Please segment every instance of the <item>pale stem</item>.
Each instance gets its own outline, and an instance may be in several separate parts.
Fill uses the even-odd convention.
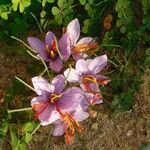
[[[17,112],[26,111],[32,110],[32,108],[30,106],[29,108],[25,108],[19,109],[10,110],[6,111],[8,112],[8,114]]]
[[[39,60],[39,58],[31,53],[31,52],[27,50],[27,53],[34,58],[38,60]]]
[[[41,33],[43,33],[42,28],[41,30],[40,24],[39,24],[37,19],[33,13],[31,12],[29,13],[32,15],[36,22],[38,26]]]
[[[33,131],[31,134],[32,135],[40,128],[41,124],[39,124]]]
[[[41,60],[47,72],[49,78],[50,80],[50,76],[48,68],[46,64],[42,58],[40,57]]]
[[[34,50],[21,40],[13,36],[9,36],[12,38],[22,43],[23,44],[29,49],[35,53],[37,52]]]
[[[26,86],[35,92],[35,89],[29,85],[21,79],[19,77],[15,76],[15,78]]]

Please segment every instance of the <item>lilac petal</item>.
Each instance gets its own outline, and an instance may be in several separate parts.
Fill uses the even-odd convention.
[[[44,111],[38,115],[38,118],[43,126],[50,124],[54,122],[59,119],[60,119],[60,113],[59,115],[58,111],[55,110],[54,107],[55,106],[49,105],[44,109]]]
[[[31,101],[31,105],[33,109],[39,112],[41,112],[44,108],[45,107],[46,107],[48,103],[48,99],[47,96],[40,96],[33,98]]]
[[[35,76],[37,77],[33,77],[32,80],[33,85],[36,93],[39,95],[43,95],[47,93],[53,93],[55,89],[55,87],[53,85],[49,84],[49,82],[47,80],[40,76]]]
[[[82,92],[83,93],[80,89],[79,91],[80,88],[73,87],[69,89],[68,89],[64,92],[62,96],[57,102],[58,106],[61,111],[66,112],[73,111],[77,105],[78,105],[80,101],[83,97],[83,96]]]
[[[88,67],[89,70],[95,74],[96,74],[102,70],[107,64],[107,55],[104,55],[97,57],[91,61]]]
[[[45,48],[45,44],[40,40],[37,38],[32,37],[28,37],[28,39],[27,39],[29,43],[29,44],[31,47],[33,49],[37,52],[44,61],[49,61],[49,57],[47,53],[46,52]]]
[[[80,122],[88,118],[89,117],[89,113],[84,111],[76,111],[78,112],[74,113],[74,118],[77,119],[75,120]]]
[[[80,59],[76,62],[76,66],[75,67],[78,73],[85,74],[89,72],[88,68],[88,64],[84,59]]]
[[[69,35],[70,41],[72,46],[73,45],[77,42],[77,41],[80,35],[80,25],[78,19],[77,18],[73,20],[68,24],[67,28],[67,32]]]
[[[105,85],[111,81],[108,77],[101,75],[96,75],[96,79],[97,83],[101,85]]]
[[[97,84],[93,83],[88,83],[90,84],[86,85],[82,83],[81,82],[80,86],[83,91],[92,92],[99,92],[99,88]]]
[[[52,44],[53,39],[54,41],[55,36],[53,32],[49,31],[50,32],[47,32],[45,39],[45,44],[49,46],[50,48]]]
[[[73,59],[75,60],[84,59],[82,58],[87,58],[89,56],[87,54],[83,53],[72,53]]]
[[[72,83],[79,82],[79,76],[77,74],[76,70],[72,68],[68,68],[65,72],[64,70],[64,75],[67,81]]]
[[[76,44],[76,45],[85,44],[95,44],[95,40],[91,37],[87,37],[80,39]]]
[[[63,91],[65,82],[65,79],[63,75],[58,75],[52,80],[51,84],[55,87],[55,93],[61,93]]]
[[[69,58],[71,54],[71,51],[69,43],[69,37],[67,33],[63,35],[60,39],[58,43],[58,46],[61,54],[64,60],[67,61]]]
[[[60,122],[56,121],[57,123],[57,125],[54,121],[55,127],[53,130],[53,136],[61,136],[65,133],[64,124],[62,121],[58,121]]]
[[[56,72],[59,72],[62,68],[63,67],[62,60],[59,56],[57,59],[51,60],[49,65],[52,70]]]

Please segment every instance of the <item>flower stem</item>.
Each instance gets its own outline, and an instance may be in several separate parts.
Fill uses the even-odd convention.
[[[33,131],[31,134],[32,135],[40,128],[41,124],[39,124]]]
[[[36,22],[38,26],[41,33],[43,33],[42,28],[41,30],[40,24],[39,24],[37,19],[33,13],[31,12],[29,13],[32,15]]]
[[[27,50],[27,53],[34,58],[38,60],[39,60],[39,58],[31,53],[31,52]]]
[[[19,109],[10,110],[6,111],[9,113],[7,114],[18,112],[31,110],[33,109],[30,107],[29,108],[25,108]]]
[[[48,75],[48,76],[50,80],[50,76],[48,68],[46,64],[42,58],[40,56],[40,58],[42,62],[43,63]]]
[[[10,36],[11,38],[16,40],[20,42],[26,46],[26,47],[35,53],[37,52],[34,50],[26,44],[26,43],[19,39],[13,36]]]
[[[19,77],[15,76],[15,78],[26,86],[35,92],[35,89],[26,83],[21,79]]]

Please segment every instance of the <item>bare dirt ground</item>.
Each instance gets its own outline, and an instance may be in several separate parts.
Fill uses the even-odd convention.
[[[140,89],[135,95],[135,102],[132,109],[128,112],[117,114],[113,114],[105,108],[105,103],[101,105],[96,106],[90,110],[91,117],[82,123],[85,129],[81,135],[77,134],[72,144],[70,145],[66,145],[63,137],[52,137],[50,133],[51,126],[42,127],[36,132],[32,141],[28,148],[30,150],[39,150],[43,149],[52,150],[136,150],[140,149],[141,145],[150,143],[150,70],[147,70],[143,77],[145,82]],[[18,75],[25,78],[28,82],[31,77],[26,71],[27,65],[33,62],[29,59],[22,57],[14,56],[2,53],[0,53],[0,61],[1,59],[0,68],[1,66],[0,75],[0,86],[1,100],[5,90],[10,84],[10,82],[15,75]],[[3,150],[7,150],[10,149],[9,144],[3,143]],[[1,109],[3,107],[2,102],[0,104]]]

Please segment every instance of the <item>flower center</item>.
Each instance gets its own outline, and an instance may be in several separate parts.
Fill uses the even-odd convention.
[[[75,53],[81,53],[89,50],[90,49],[94,49],[98,46],[97,45],[96,43],[92,44],[88,43],[90,44],[78,44],[72,48],[72,51]]]
[[[67,144],[70,144],[71,140],[74,136],[75,128],[78,132],[82,132],[83,131],[83,127],[80,125],[79,124],[73,117],[73,116],[68,113],[64,113],[66,114],[61,114],[61,116],[64,122],[65,134],[65,139]]]
[[[57,42],[55,38],[52,42],[52,44],[50,48],[49,45],[46,45],[45,47],[46,51],[49,55],[51,58],[51,59],[55,59],[58,55],[58,53]]]
[[[87,75],[83,77],[83,80],[82,80],[84,84],[91,83],[92,82],[96,84],[97,82],[95,77],[91,75]]]
[[[55,103],[62,95],[63,94],[58,94],[60,95],[52,93],[50,96],[50,101],[51,103]]]

